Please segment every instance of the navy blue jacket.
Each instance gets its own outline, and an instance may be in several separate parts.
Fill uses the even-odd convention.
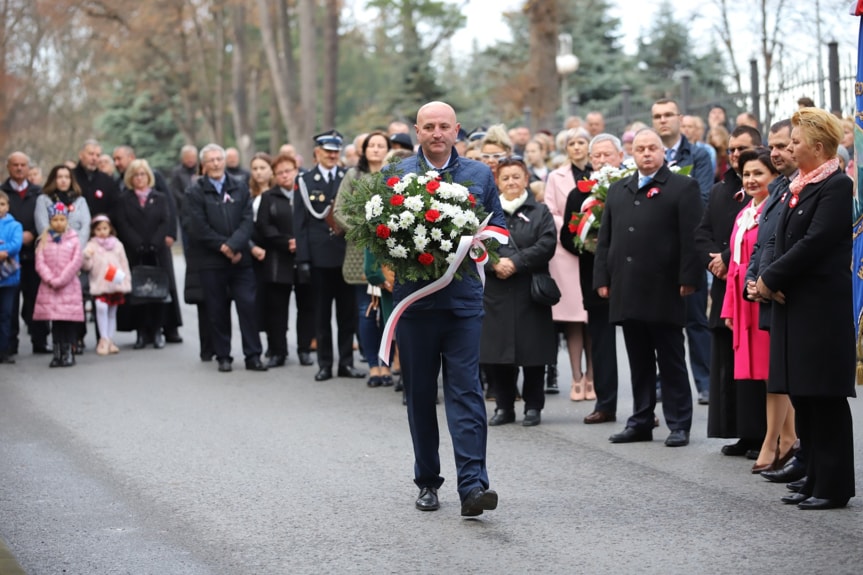
[[[249,188],[245,183],[226,174],[221,196],[207,177],[200,178],[188,188],[184,210],[184,228],[189,231],[191,256],[197,260],[197,269],[207,269],[227,267],[232,265],[229,259],[220,252],[221,245],[226,244],[235,252],[242,252],[243,256],[237,265],[242,266],[252,265],[249,244],[254,228],[252,206]]]
[[[677,154],[672,163],[680,167],[693,166],[689,176],[695,179],[698,183],[701,194],[703,205],[707,205],[714,182],[714,172],[712,162],[708,153],[704,149],[689,142],[685,136],[681,135],[681,142],[677,150]]]
[[[499,201],[499,193],[491,170],[483,163],[462,157],[453,149],[448,165],[442,169],[430,167],[421,148],[416,155],[402,160],[397,166],[397,171],[402,174],[411,173],[423,174],[431,168],[437,171],[444,177],[451,176],[454,183],[470,183],[468,189],[482,204],[486,212],[492,215],[489,224],[506,229],[506,220]],[[420,310],[442,309],[467,311],[468,316],[481,314],[483,309],[483,287],[479,279],[471,275],[462,274],[462,280],[455,279],[445,288],[413,304],[405,313]],[[397,280],[393,293],[394,305],[411,293],[432,282],[401,282]]]

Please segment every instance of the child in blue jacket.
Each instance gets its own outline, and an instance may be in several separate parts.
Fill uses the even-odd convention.
[[[19,296],[20,273],[18,255],[22,246],[23,234],[22,225],[9,212],[9,196],[4,192],[0,190],[0,363],[15,363],[9,353],[10,336],[12,329],[12,322],[18,320],[13,315],[15,301]]]

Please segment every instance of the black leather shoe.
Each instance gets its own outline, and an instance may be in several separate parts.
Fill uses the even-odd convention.
[[[153,339],[153,345],[155,349],[162,349],[166,346],[166,341],[165,337],[161,332],[157,332]]]
[[[623,431],[609,437],[609,441],[613,443],[626,443],[652,441],[653,439],[652,434],[652,430],[640,430],[633,427],[626,427]]]
[[[327,367],[328,368],[321,368],[318,372],[314,377],[314,381],[323,381],[332,379],[333,375],[332,374],[332,369]]]
[[[368,375],[366,373],[351,366],[339,366],[337,373],[338,377],[355,378],[359,379],[364,378]]]
[[[671,447],[676,447],[685,446],[689,444],[689,432],[685,430],[672,430],[671,432],[665,441],[665,445]]]
[[[525,413],[522,425],[526,427],[535,426],[539,425],[541,422],[541,415],[540,410],[534,409],[528,409]]]
[[[269,359],[266,365],[268,369],[269,368],[281,367],[285,365],[286,361],[286,356],[280,355],[272,355]]]
[[[736,443],[725,445],[721,448],[721,454],[728,456],[744,456],[751,448],[750,442],[744,439],[739,439]]]
[[[230,359],[218,359],[218,372],[232,372],[232,363]]]
[[[176,330],[171,331],[164,332],[164,339],[167,343],[176,344],[182,343],[183,339]]]
[[[804,477],[798,480],[789,483],[785,486],[789,491],[798,492],[803,488],[807,479],[808,478]]]
[[[404,390],[403,380],[402,377],[401,373],[398,377],[394,386],[394,391],[397,392],[403,392]]]
[[[367,382],[367,386],[371,388],[381,387],[383,382],[381,376],[370,376]]]
[[[136,341],[134,345],[133,344],[133,349],[142,349],[147,345],[147,340],[143,333],[139,331],[137,335]]]
[[[261,360],[259,356],[253,356],[245,360],[245,366],[246,370],[262,372],[267,371],[267,367]]]
[[[470,517],[481,515],[484,511],[496,509],[498,502],[498,496],[496,492],[490,489],[486,490],[478,486],[472,490],[462,503],[461,510],[461,516]]]
[[[313,365],[314,362],[311,358],[310,352],[306,352],[300,351],[298,354],[298,358],[301,365],[306,366]]]
[[[394,383],[393,379],[391,375],[385,375],[380,377],[382,382],[381,385],[384,387],[393,387]]]
[[[781,501],[786,504],[799,504],[806,500],[810,498],[810,496],[805,494],[799,493],[794,493],[781,497]]]
[[[750,449],[746,451],[745,457],[750,460],[757,460],[760,453],[760,449]]]
[[[33,354],[40,355],[53,354],[53,348],[49,344],[45,343],[33,343]]]
[[[780,483],[787,483],[794,482],[804,477],[806,473],[805,467],[794,459],[793,459],[780,469],[771,471],[765,471],[761,473],[762,477],[771,482]]]
[[[420,494],[415,503],[416,509],[423,511],[433,511],[438,510],[440,506],[436,488],[430,487],[425,487],[420,490]]]
[[[811,497],[801,502],[797,505],[799,509],[806,510],[822,510],[842,508],[846,506],[849,500],[845,499],[826,499]]]
[[[489,419],[488,424],[490,426],[497,426],[511,423],[515,422],[515,414],[514,410],[497,409],[492,417]]]

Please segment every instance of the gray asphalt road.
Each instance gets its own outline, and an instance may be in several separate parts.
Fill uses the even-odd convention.
[[[738,573],[752,570],[773,573],[859,573],[863,554],[860,544],[863,504],[855,499],[847,510],[808,513],[778,503],[785,489],[749,474],[751,462],[718,454],[723,441],[706,439],[706,407],[697,406],[691,446],[672,450],[661,444],[668,430],[659,428],[652,444],[610,445],[606,438],[624,424],[582,425],[591,404],[570,402],[567,395],[549,396],[542,426],[491,428],[489,440],[489,474],[500,497],[499,509],[474,520],[460,519],[451,446],[445,432],[441,450],[444,477],[441,510],[432,514],[415,511],[410,439],[400,395],[383,388],[367,389],[363,380],[313,381],[314,368],[291,365],[265,373],[217,374],[215,364],[199,362],[193,308],[185,308],[184,344],[157,350],[132,351],[133,335],[120,335],[121,354],[102,359],[89,350],[72,369],[48,369],[46,357],[21,356],[16,366],[0,366],[0,536],[28,574],[114,574],[495,573]],[[624,416],[631,404],[627,379],[622,379],[620,412]],[[863,434],[857,424],[856,439],[859,479]],[[860,401],[851,401],[856,421],[861,421]],[[562,382],[567,381],[567,362],[561,353]]]

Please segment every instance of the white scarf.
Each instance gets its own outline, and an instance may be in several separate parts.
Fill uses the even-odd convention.
[[[738,266],[741,262],[741,250],[744,237],[747,231],[758,225],[759,215],[759,209],[764,200],[756,206],[753,199],[747,207],[742,210],[737,220],[737,228],[734,239],[733,260]]]
[[[503,211],[510,215],[511,215],[526,202],[528,195],[528,191],[526,190],[518,197],[513,200],[507,200],[502,193],[500,196],[500,201]]]

